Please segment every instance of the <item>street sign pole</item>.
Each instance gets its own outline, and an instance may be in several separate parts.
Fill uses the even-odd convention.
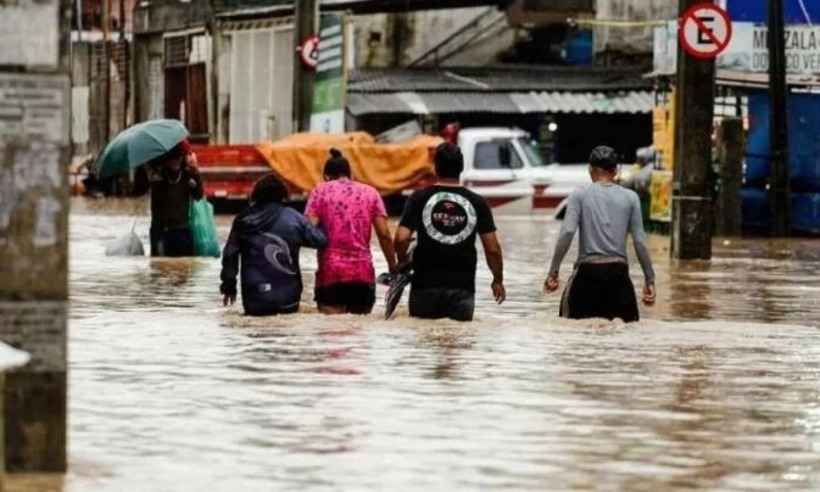
[[[710,167],[712,163],[712,129],[714,106],[715,57],[727,47],[731,37],[731,24],[725,12],[699,0],[680,0],[680,37],[676,89],[676,154],[673,185],[671,255],[677,259],[710,259],[712,251],[713,212],[712,195],[710,191]]]
[[[769,66],[769,86],[771,107],[770,116],[770,183],[769,196],[772,215],[771,232],[774,237],[787,237],[790,232],[790,191],[788,161],[787,104],[787,92],[783,5],[782,0],[769,0],[768,48],[770,61]]]
[[[294,132],[309,131],[313,91],[314,73],[313,68],[307,67],[302,58],[302,49],[305,45],[305,41],[316,35],[319,0],[301,0],[294,2],[295,8],[294,45],[298,50],[294,57],[294,63],[293,106]]]

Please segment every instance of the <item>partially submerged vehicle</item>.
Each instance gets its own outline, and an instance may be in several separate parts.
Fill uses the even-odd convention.
[[[401,143],[382,144],[366,133],[350,133],[339,135],[296,134],[278,141],[249,145],[195,146],[207,196],[211,199],[233,201],[247,199],[255,181],[269,172],[276,172],[290,187],[292,201],[304,201],[309,193],[322,179],[321,170],[331,148],[339,148],[351,162],[355,178],[373,186],[388,200],[398,202],[414,190],[432,183],[435,179],[433,161],[435,147],[442,142],[441,138],[421,135]],[[486,198],[493,207],[516,205],[516,210],[527,212],[556,208],[574,189],[589,182],[586,164],[546,164],[528,132],[515,128],[481,127],[461,129],[456,138],[465,158],[465,168],[461,178],[463,185]]]

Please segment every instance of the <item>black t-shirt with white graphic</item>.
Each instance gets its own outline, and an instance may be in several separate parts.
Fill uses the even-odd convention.
[[[400,225],[417,232],[418,243],[413,256],[413,288],[449,288],[462,289],[474,292],[477,257],[475,244],[477,234],[494,233],[496,229],[490,208],[484,198],[462,187],[433,186],[415,192],[408,200],[401,220]]]

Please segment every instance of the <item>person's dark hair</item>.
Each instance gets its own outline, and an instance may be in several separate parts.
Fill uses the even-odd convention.
[[[257,180],[254,186],[250,199],[251,204],[256,205],[263,205],[269,203],[281,203],[288,197],[288,190],[282,182],[275,174],[271,173]]]
[[[462,153],[459,147],[454,144],[445,142],[441,144],[436,148],[434,160],[436,174],[441,178],[458,179],[463,171],[464,167],[464,161]]]
[[[166,160],[171,160],[178,159],[182,157],[186,154],[182,144],[180,143],[167,152],[163,157]]]
[[[167,163],[184,157],[186,153],[181,143],[174,147],[165,153],[148,161],[146,165],[150,167],[160,167]]]
[[[344,177],[349,178],[352,176],[351,167],[347,159],[345,158],[340,150],[333,148],[330,151],[330,158],[326,161],[323,172],[324,177],[331,180]]]
[[[609,171],[614,171],[618,164],[618,156],[616,152],[613,148],[602,145],[594,148],[590,155],[589,162],[591,166],[603,169]]]

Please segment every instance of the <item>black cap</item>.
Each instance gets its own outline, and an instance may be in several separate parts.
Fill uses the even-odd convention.
[[[594,148],[590,156],[589,161],[591,166],[598,167],[607,170],[613,170],[617,167],[619,158],[615,150],[608,146],[601,145]]]

